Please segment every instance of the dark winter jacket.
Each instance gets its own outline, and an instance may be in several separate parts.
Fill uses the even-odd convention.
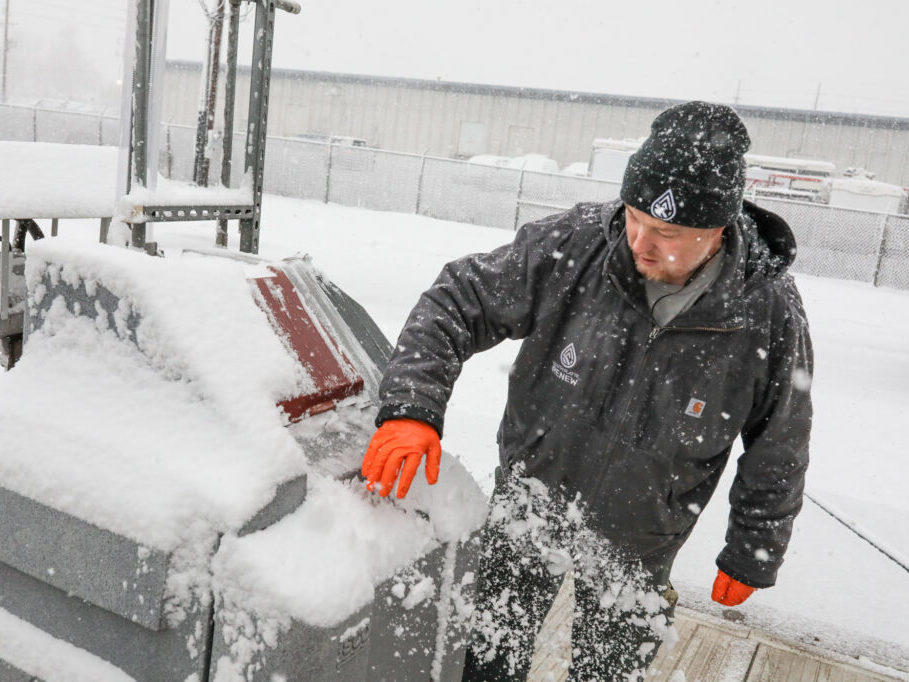
[[[809,387],[813,361],[807,323],[794,281],[786,271],[796,252],[793,234],[781,218],[746,201],[741,218],[725,230],[725,261],[717,281],[691,308],[661,328],[648,311],[644,289],[625,238],[623,205],[579,204],[574,209],[522,227],[510,245],[450,262],[415,306],[401,334],[381,385],[378,422],[403,416],[424,420],[442,431],[446,403],[465,360],[507,338],[524,340],[511,372],[507,404],[498,434],[502,467],[525,463],[527,475],[583,497],[593,525],[605,536],[635,552],[648,566],[664,566],[672,561],[716,487],[735,438],[741,433],[745,447],[730,494],[731,514],[725,545],[716,564],[732,577],[755,587],[773,586],[802,499],[811,417]]]

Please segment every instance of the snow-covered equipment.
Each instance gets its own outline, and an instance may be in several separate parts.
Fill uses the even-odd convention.
[[[141,252],[58,237],[33,244],[27,263],[27,352],[0,388],[0,626],[16,634],[0,636],[0,663],[41,678],[84,665],[86,680],[107,669],[109,679],[282,679],[457,679],[462,665],[474,549],[471,538],[486,514],[483,494],[455,458],[445,455],[439,483],[431,487],[419,476],[406,499],[393,504],[368,492],[356,475],[374,425],[378,381],[391,347],[364,310],[302,257],[273,263],[244,253],[186,251],[152,259]],[[44,647],[56,650],[57,658],[37,661],[29,656]]]
[[[748,166],[747,175],[746,193],[753,193],[763,196],[794,200],[826,203],[828,199],[827,190],[827,183],[837,170],[833,163],[821,160],[770,156],[750,153],[745,155]]]
[[[3,220],[2,323],[9,322],[12,277],[16,277],[18,327],[25,330],[25,354],[14,370],[0,375],[0,678],[219,682],[287,679],[461,679],[478,530],[485,516],[485,497],[456,457],[445,455],[438,485],[416,481],[406,500],[391,502],[368,492],[357,473],[374,426],[379,380],[391,347],[364,309],[301,257],[273,263],[257,257],[274,10],[300,11],[288,0],[230,0],[227,102],[233,101],[239,4],[251,1],[256,10],[244,183],[229,190],[233,107],[226,105],[222,188],[189,188],[157,179],[155,151],[167,0],[136,0],[129,6],[135,32],[124,103],[119,180],[119,221],[127,225],[130,249],[116,248],[110,214],[93,206],[87,216],[102,217],[100,245],[59,237],[39,241],[12,260],[9,220]],[[240,251],[166,251],[150,239],[149,222],[217,220],[216,246],[227,246],[227,220],[240,221]],[[11,204],[8,217],[64,217],[55,209]]]
[[[884,213],[904,213],[907,208],[907,191],[899,186],[878,181],[859,172],[849,177],[835,178],[829,181],[830,204],[837,207]]]
[[[0,185],[3,189],[0,210],[2,232],[0,236],[0,370],[12,366],[21,351],[24,316],[25,285],[23,277],[26,246],[42,235],[28,228],[36,219],[50,219],[50,236],[56,236],[60,220],[93,218],[99,220],[102,239],[109,226],[114,192],[113,183],[116,167],[116,150],[110,148],[67,144],[0,141]],[[86,166],[108,172],[112,184],[97,183],[94,175],[85,173]]]
[[[630,140],[620,140],[604,138],[594,139],[589,166],[589,173],[590,177],[618,184],[622,183],[626,166],[630,157],[641,145],[644,139]]]
[[[829,181],[837,171],[834,164],[823,160],[777,157],[751,153],[746,153],[746,193],[769,197],[824,203],[828,200]],[[603,138],[594,140],[590,164],[590,177],[621,185],[629,158],[640,146],[643,140],[620,140]]]

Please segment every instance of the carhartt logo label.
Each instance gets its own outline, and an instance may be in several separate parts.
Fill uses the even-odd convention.
[[[566,368],[570,369],[577,363],[577,357],[574,345],[571,343],[564,348],[560,355],[560,363]]]
[[[691,398],[684,414],[694,417],[699,418],[701,417],[706,406],[705,402],[696,398]]]
[[[650,207],[650,211],[653,216],[664,221],[668,221],[675,217],[677,210],[675,199],[671,189],[668,189],[655,200]]]
[[[577,354],[573,343],[569,343],[561,352],[558,361],[552,361],[552,370],[556,377],[565,382],[573,386],[577,384],[580,378],[578,373],[571,371],[571,368],[575,366],[577,362]]]

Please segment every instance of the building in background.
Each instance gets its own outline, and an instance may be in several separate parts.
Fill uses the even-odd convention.
[[[671,100],[422,80],[274,69],[271,87],[269,133],[278,136],[343,136],[361,139],[372,147],[445,157],[466,158],[483,154],[512,157],[538,153],[556,160],[560,166],[590,159],[592,141],[597,138],[630,139],[645,137],[656,113],[677,102]],[[874,172],[878,180],[905,187],[909,186],[909,118],[870,116],[815,111],[737,106],[753,138],[752,152],[768,156],[827,160],[838,168],[862,167]],[[168,66],[165,121],[193,124],[198,101],[200,64],[171,61]],[[238,97],[245,102],[248,74],[238,73]],[[246,112],[237,111],[241,126]]]

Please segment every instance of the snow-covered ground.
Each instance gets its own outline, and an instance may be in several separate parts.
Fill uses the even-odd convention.
[[[838,513],[904,563],[909,550],[908,466],[901,447],[909,390],[909,292],[877,289],[864,284],[797,276],[812,327],[817,367],[813,390],[816,409],[808,493]],[[909,600],[909,573],[807,499],[776,587],[758,592],[739,610],[751,624],[842,651],[897,665],[909,663],[909,625],[904,611]],[[266,195],[260,254],[276,258],[303,252],[370,312],[386,334],[393,339],[421,291],[428,286],[446,261],[466,253],[490,249],[511,239],[507,231],[435,220],[420,216],[376,212]],[[519,345],[508,342],[468,361],[450,404],[443,447],[459,455],[487,491],[490,487],[497,458],[494,434],[504,405],[507,374]],[[684,604],[719,613],[720,608],[708,599],[716,570],[713,561],[722,546],[728,507],[726,494],[735,466],[731,463],[716,495],[678,559],[672,576]],[[215,237],[213,224],[156,225],[156,237],[163,248],[210,247]],[[97,239],[94,221],[62,222],[61,233]],[[236,249],[237,235],[231,232],[232,247]]]

